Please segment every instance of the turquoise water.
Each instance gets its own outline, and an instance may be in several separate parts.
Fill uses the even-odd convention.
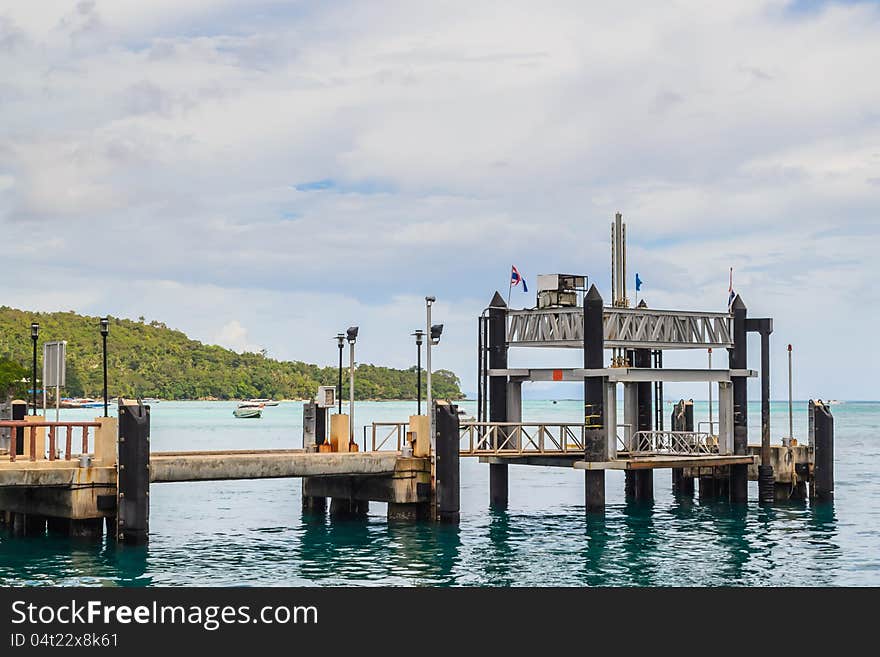
[[[621,472],[607,473],[607,512],[604,519],[586,519],[583,510],[583,473],[566,469],[513,466],[510,473],[510,510],[503,512],[488,511],[488,467],[468,458],[462,461],[462,519],[459,526],[386,524],[384,504],[372,503],[366,521],[332,522],[301,517],[300,480],[276,480],[156,484],[151,487],[151,541],[148,547],[119,549],[111,542],[92,543],[57,537],[14,538],[0,529],[0,584],[128,586],[161,585],[664,585],[880,585],[880,485],[874,467],[880,460],[880,403],[849,403],[833,406],[836,432],[836,497],[833,506],[792,503],[763,510],[753,502],[745,509],[731,509],[728,504],[673,499],[669,471],[656,472],[654,504],[626,504]],[[154,451],[300,447],[302,405],[293,401],[266,410],[261,420],[239,420],[232,417],[233,403],[161,402],[152,410],[152,446]],[[578,421],[583,410],[577,401],[525,401],[524,420]],[[414,410],[415,403],[357,403],[356,423],[405,420]],[[787,405],[772,405],[773,441],[788,432]],[[795,404],[795,436],[806,443],[806,403]],[[751,442],[759,442],[760,405],[752,404],[749,418]],[[64,417],[87,418],[95,411],[65,411]],[[696,421],[706,419],[707,405],[696,403]],[[758,495],[753,481],[749,492],[752,500]],[[462,405],[473,413],[473,402]]]

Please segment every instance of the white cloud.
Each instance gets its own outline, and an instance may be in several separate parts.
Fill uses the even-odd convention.
[[[736,266],[738,287],[755,313],[774,314],[780,345],[791,339],[801,347],[803,394],[868,397],[865,362],[840,357],[839,339],[868,345],[877,316],[871,284],[880,274],[874,254],[880,198],[880,87],[872,83],[880,53],[880,10],[868,4],[830,4],[802,13],[780,0],[631,6],[623,15],[616,3],[474,3],[420,5],[404,2],[293,4],[263,0],[243,6],[228,0],[45,2],[0,9],[0,50],[5,74],[0,86],[0,228],[11,245],[6,301],[12,305],[151,316],[209,341],[265,346],[273,355],[332,363],[325,342],[348,324],[363,324],[363,358],[405,366],[411,358],[407,336],[421,321],[423,295],[434,292],[448,324],[438,357],[473,387],[474,319],[514,263],[529,277],[549,271],[582,271],[607,290],[608,223],[617,209],[629,220],[631,264],[647,282],[652,306],[719,307],[725,294],[727,266]],[[296,184],[332,179],[327,189],[301,192]],[[820,291],[826,317],[810,314]]]

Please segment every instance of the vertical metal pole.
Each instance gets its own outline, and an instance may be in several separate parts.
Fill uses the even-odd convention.
[[[637,394],[637,431],[652,431],[652,409],[651,390],[652,386],[650,382],[641,382],[636,384]],[[632,471],[634,499],[645,501],[653,500],[653,494],[654,472],[650,469]],[[651,368],[651,353],[649,349],[635,349],[634,354],[634,364],[636,368]]]
[[[747,378],[735,375],[732,379],[733,411],[733,454],[746,456],[748,447]],[[731,369],[744,370],[747,366],[747,335],[746,330],[747,308],[738,294],[730,307],[733,317],[733,348],[729,350],[729,365]],[[731,465],[730,470],[730,502],[735,503],[746,503],[748,492],[748,465]]]
[[[709,416],[709,432],[711,436],[714,432],[713,421],[713,397],[712,384],[711,380],[708,384],[708,402],[709,408],[708,412]],[[712,370],[712,348],[708,348],[708,369]]]
[[[102,347],[103,355],[103,388],[104,410],[104,417],[109,417],[108,406],[108,369],[107,365],[108,361],[107,356],[107,336],[103,334],[102,338],[103,348]]]
[[[421,345],[417,343],[417,415],[421,415]]]
[[[32,415],[37,415],[37,341],[37,337],[32,336],[33,349],[32,372],[32,390],[33,406]]]
[[[433,398],[432,392],[431,351],[432,346],[431,329],[431,310],[432,302],[426,300],[426,384],[426,409],[429,416],[433,416],[432,408]],[[430,420],[431,427],[432,445],[433,443],[433,421]]]
[[[787,348],[788,354],[788,403],[789,425],[789,439],[788,444],[791,444],[791,440],[793,437],[793,403],[792,380],[792,346],[790,343]]]
[[[350,443],[354,442],[355,429],[354,418],[354,382],[355,360],[355,345],[354,341],[350,341],[350,383],[349,406]]]
[[[338,404],[338,413],[342,415],[342,386],[343,354],[343,343],[340,339],[338,344],[339,354],[338,379],[338,392],[337,396]]]

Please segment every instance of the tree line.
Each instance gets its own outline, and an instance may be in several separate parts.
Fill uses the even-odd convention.
[[[153,397],[172,400],[272,398],[283,399],[306,399],[315,396],[318,385],[337,385],[337,367],[271,359],[264,353],[239,353],[219,346],[203,344],[160,322],[110,317],[110,336],[108,342],[108,387],[110,396]],[[13,396],[24,397],[28,391],[32,357],[30,322],[40,323],[38,378],[41,374],[42,344],[44,340],[67,340],[67,387],[62,393],[73,397],[100,397],[102,393],[102,351],[98,317],[83,316],[72,311],[45,313],[30,312],[2,306],[0,310],[0,388],[7,398]],[[356,366],[356,399],[412,399],[416,392],[416,368],[397,369],[368,364]],[[448,369],[433,372],[432,387],[435,398],[463,399],[458,377]],[[343,398],[348,396],[348,372],[343,376]],[[423,372],[421,389],[425,393],[425,377]]]

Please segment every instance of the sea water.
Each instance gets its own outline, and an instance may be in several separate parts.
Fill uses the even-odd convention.
[[[603,519],[584,516],[584,473],[566,468],[510,466],[510,509],[501,513],[488,510],[488,467],[474,459],[461,459],[461,524],[451,525],[386,523],[386,505],[372,502],[367,520],[335,521],[302,517],[300,479],[154,484],[151,488],[150,544],[141,548],[121,548],[106,538],[98,542],[50,536],[20,538],[0,529],[0,585],[186,586],[299,585],[503,586],[686,585],[880,585],[880,481],[877,470],[880,460],[880,403],[848,403],[832,406],[835,422],[835,498],[833,504],[789,503],[758,507],[756,484],[751,481],[748,507],[732,507],[726,503],[674,499],[669,470],[655,471],[653,503],[626,503],[621,472],[607,472],[607,512]],[[153,451],[288,448],[302,446],[302,403],[288,402],[266,409],[261,419],[235,419],[231,402],[160,402],[151,408],[151,442]],[[584,411],[580,401],[523,401],[523,421],[579,421]],[[354,407],[358,427],[376,421],[404,421],[416,411],[414,402],[361,402]],[[774,443],[788,433],[788,404],[774,402],[770,411]],[[794,404],[794,435],[800,442],[807,442],[807,403]],[[750,443],[760,442],[760,404],[749,406]],[[88,419],[96,413],[93,409],[62,411],[62,419]],[[707,403],[695,403],[696,421],[708,419]],[[476,404],[463,401],[462,408],[473,414]],[[667,425],[672,406],[664,407]]]

